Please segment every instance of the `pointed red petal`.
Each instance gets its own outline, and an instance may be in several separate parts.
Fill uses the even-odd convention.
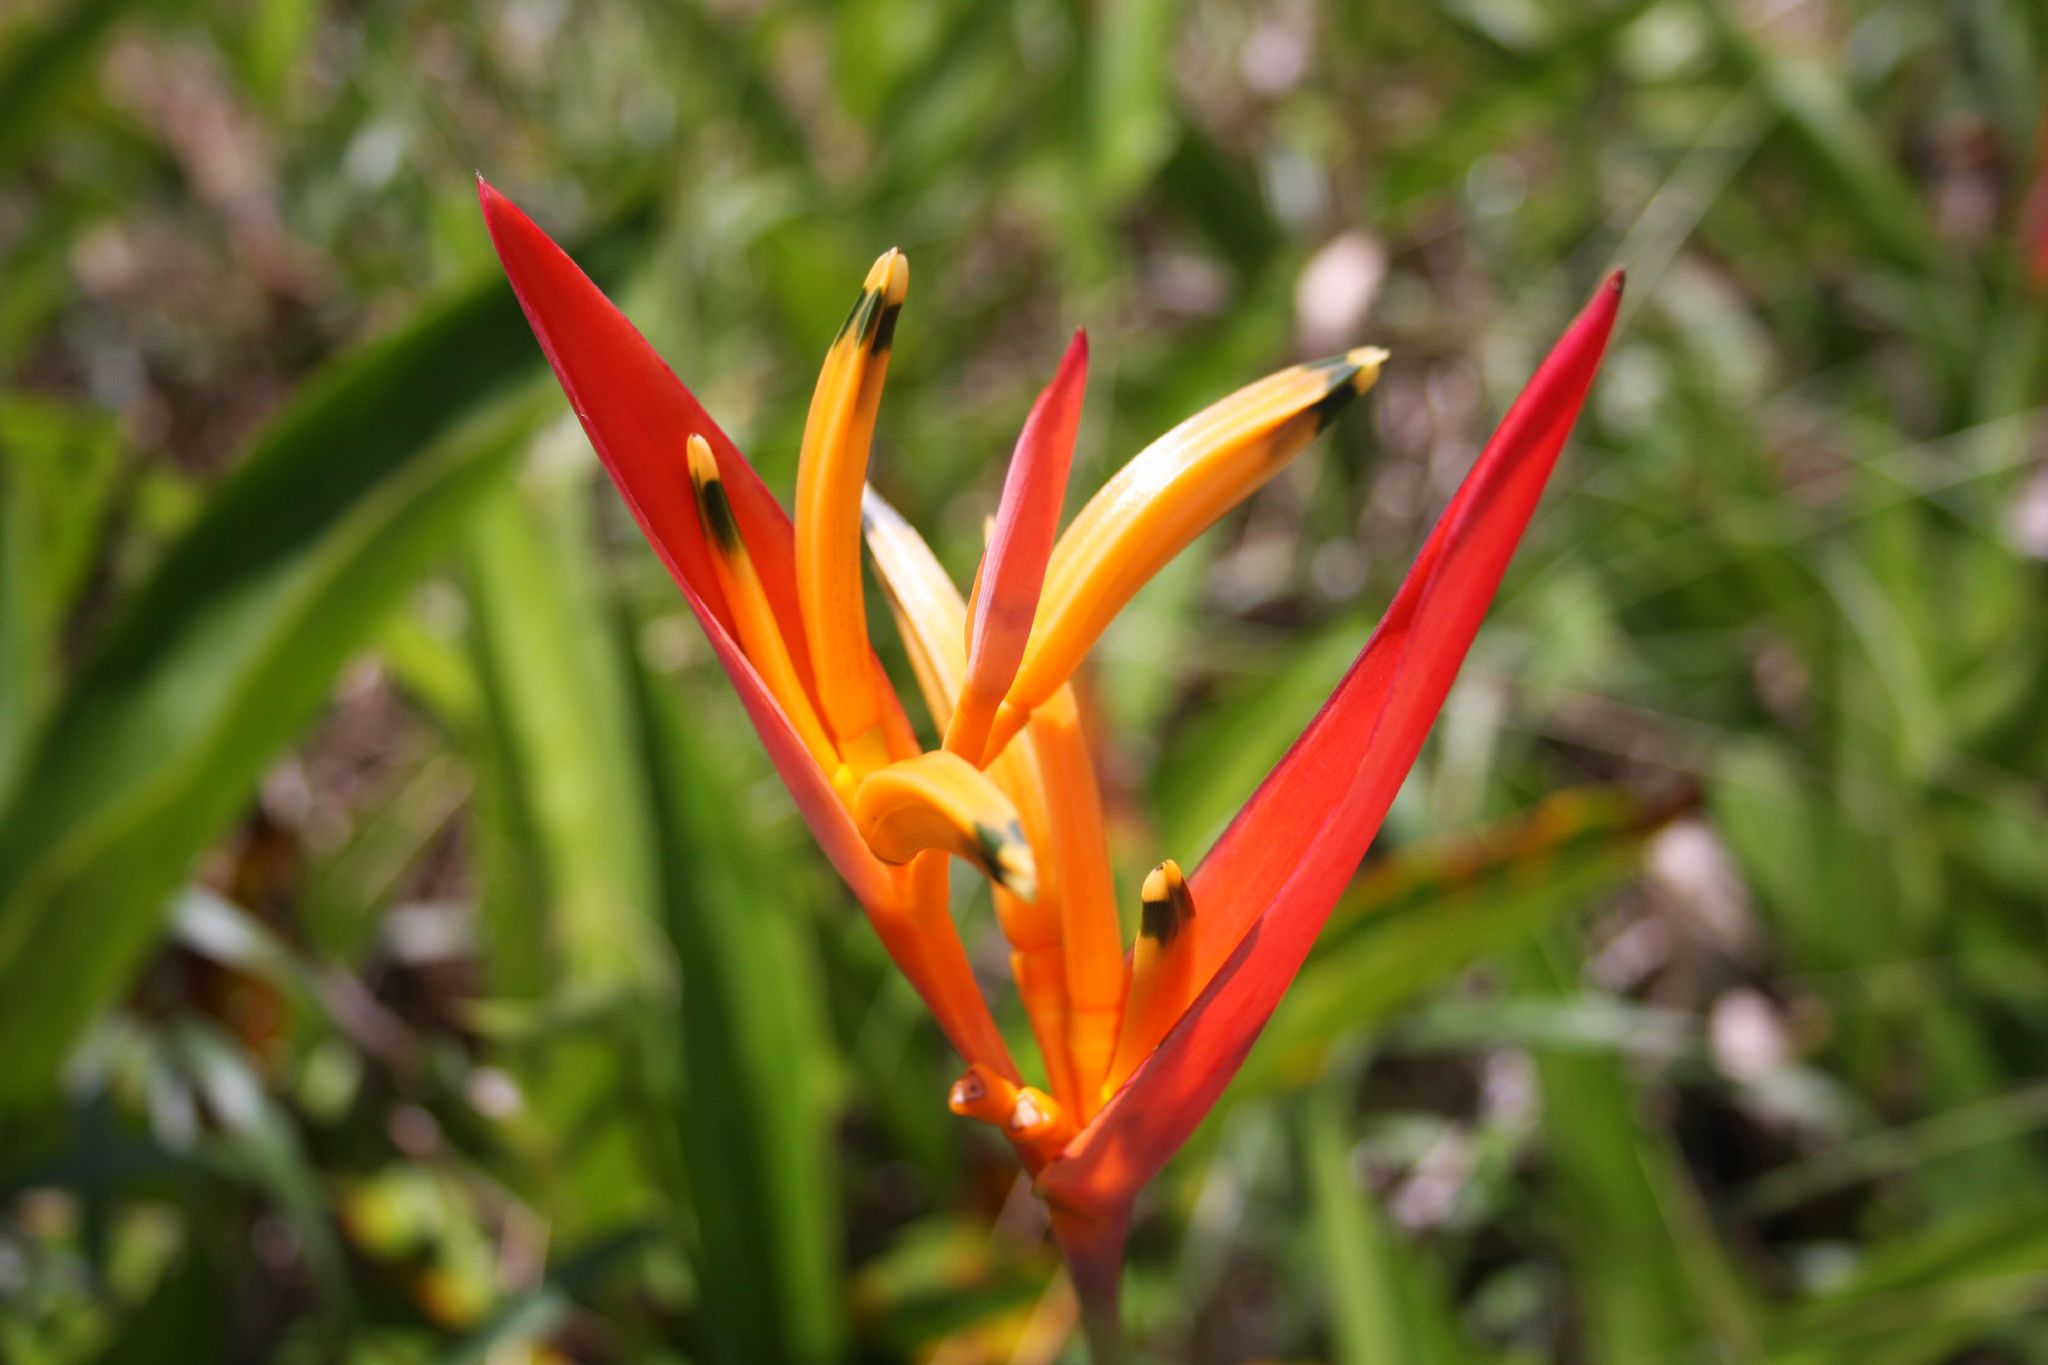
[[[967,675],[963,685],[964,711],[984,725],[1015,676],[1029,637],[1057,530],[1081,411],[1088,361],[1086,332],[1077,330],[1054,378],[1040,394],[1026,420],[1012,456],[999,508],[978,578],[969,633],[970,650]],[[978,735],[968,758],[980,758]]]
[[[1586,397],[1618,309],[1622,278],[1617,271],[1583,310],[1516,400],[1435,527],[1372,638],[1337,691],[1218,841],[1193,878],[1197,903],[1222,908],[1198,919],[1198,976],[1213,973],[1265,908],[1310,842],[1335,835],[1355,847],[1352,860],[1362,857],[1375,829],[1345,830],[1330,818],[1330,808],[1354,783],[1390,783],[1397,788],[1435,717]]]
[[[632,324],[553,241],[518,208],[479,177],[479,198],[492,242],[539,343],[604,466],[653,547],[679,583],[691,586],[729,631],[732,624],[713,572],[682,454],[687,437],[695,431],[710,444],[752,558],[799,670],[807,681],[811,674],[794,591],[793,531],[786,514],[735,445]]]
[[[550,238],[479,177],[479,195],[490,236],[536,337],[613,482],[695,612],[774,762],[820,845],[862,902],[894,897],[894,878],[867,850],[844,807],[735,641],[691,493],[683,452],[688,434],[699,433],[709,441],[759,575],[801,671],[807,669],[794,594],[792,532],[787,517],[739,451],[640,334]]]
[[[1229,1081],[1296,973],[1384,817],[1431,727],[1588,392],[1618,309],[1622,280],[1618,271],[1580,314],[1515,403],[1440,520],[1374,634],[1337,691],[1233,823],[1194,875],[1200,973],[1214,972],[1198,999],[1143,1066],[1040,1179],[1040,1188],[1053,1200],[1095,1208],[1128,1199],[1189,1136]]]

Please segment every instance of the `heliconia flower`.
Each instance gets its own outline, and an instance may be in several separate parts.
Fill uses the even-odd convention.
[[[1431,533],[1380,624],[1334,694],[1190,876],[1165,860],[1144,880],[1138,941],[1127,953],[1120,932],[1098,784],[1069,679],[1118,610],[1171,556],[1270,478],[1375,380],[1386,353],[1370,346],[1278,372],[1216,402],[1143,449],[1058,532],[1089,356],[1079,333],[1024,424],[969,600],[904,520],[865,485],[869,451],[909,268],[900,251],[879,258],[828,352],[803,433],[794,525],[736,448],[631,324],[522,212],[479,180],[484,220],[521,305],[603,464],[695,614],[814,836],[968,1068],[946,1097],[954,1112],[993,1124],[1011,1140],[1047,1205],[1099,1357],[1117,1354],[1116,1291],[1132,1201],[1212,1108],[1297,972],[1420,750],[1586,397],[1620,305],[1619,272],[1593,297],[1517,399]],[[948,854],[987,877],[1025,1015],[1044,1064],[1044,1087],[1024,1082],[971,971],[948,906]],[[865,543],[942,747],[925,752],[867,641],[860,553]]]

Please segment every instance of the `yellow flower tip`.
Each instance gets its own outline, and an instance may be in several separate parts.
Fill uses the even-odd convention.
[[[1003,1124],[1014,1108],[1017,1091],[1016,1085],[984,1063],[974,1063],[949,1089],[947,1100],[949,1110],[956,1115],[992,1124]]]
[[[1327,428],[1352,400],[1372,388],[1389,353],[1380,347],[1367,345],[1354,348],[1346,352],[1303,367],[1305,371],[1322,374],[1328,386],[1321,398],[1308,405],[1307,410],[1313,417],[1311,436]]]
[[[1017,1089],[1005,1127],[1014,1140],[1029,1142],[1048,1136],[1060,1127],[1064,1120],[1064,1110],[1053,1097],[1036,1087],[1027,1086]]]
[[[892,247],[876,260],[864,282],[863,290],[879,295],[881,304],[886,308],[900,307],[907,296],[909,280],[909,269],[907,257],[899,248]]]
[[[720,555],[729,558],[743,549],[738,523],[723,485],[716,459],[707,441],[700,434],[692,433],[686,443],[688,469],[703,528]]]
[[[717,480],[720,476],[715,456],[706,440],[701,434],[693,432],[687,437],[686,448],[689,472],[694,482],[702,484]]]
[[[856,302],[827,352],[805,424],[798,464],[794,551],[797,595],[824,720],[838,741],[856,741],[882,721],[883,705],[867,637],[860,562],[863,493],[877,415],[899,313],[908,285],[908,260],[894,248],[876,261]]]
[[[863,778],[854,794],[853,811],[857,827],[878,859],[891,864],[905,864],[927,850],[942,850],[977,866],[998,885],[1029,903],[1039,894],[1036,862],[1015,806],[987,774],[953,752],[937,750],[885,765]]]
[[[948,1108],[956,1114],[964,1114],[988,1094],[986,1087],[979,1077],[971,1073],[955,1081],[948,1093]]]
[[[1028,643],[1006,696],[1006,702],[1027,713],[1043,703],[1069,678],[1118,611],[1155,573],[1207,528],[1277,473],[1376,380],[1385,354],[1379,347],[1362,346],[1314,363],[1292,366],[1239,389],[1187,419],[1143,449],[1097,491],[1054,544]],[[997,747],[1014,732],[1015,721],[999,718],[992,735]]]
[[[1195,995],[1193,968],[1195,935],[1186,932],[1196,913],[1192,894],[1176,862],[1165,860],[1148,875],[1141,889],[1142,910],[1139,936],[1131,954],[1129,988],[1106,1083],[1106,1094],[1119,1088],[1178,1020]]]
[[[1382,346],[1364,345],[1345,352],[1344,360],[1358,371],[1351,380],[1355,392],[1363,393],[1375,383],[1381,368],[1391,356]]]
[[[730,612],[739,645],[819,766],[829,775],[841,768],[840,757],[806,693],[748,550],[710,445],[700,434],[691,433],[686,440],[687,467],[700,524],[710,546],[718,588]]]
[[[1148,874],[1141,888],[1141,935],[1156,942],[1163,947],[1169,945],[1193,917],[1194,904],[1184,876],[1175,861],[1169,859],[1161,862]]]
[[[955,1114],[1000,1127],[1014,1142],[1031,1143],[1071,1135],[1072,1128],[1063,1105],[1046,1091],[1032,1086],[1019,1086],[984,1063],[976,1063],[950,1086],[947,1098],[948,1109]]]
[[[862,290],[835,340],[835,353],[859,366],[886,360],[893,344],[893,333],[910,285],[908,259],[899,249],[893,247],[876,260],[864,280]],[[858,392],[866,380],[857,374],[852,392]],[[850,347],[842,354],[838,348]]]

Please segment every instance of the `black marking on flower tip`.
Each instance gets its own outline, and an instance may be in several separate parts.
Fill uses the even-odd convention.
[[[1008,886],[1008,875],[1011,870],[1011,857],[1016,849],[1028,846],[1019,823],[1013,819],[1000,828],[979,822],[974,823],[973,831],[978,851],[987,871],[994,877]]]
[[[893,344],[893,338],[901,308],[901,302],[885,304],[880,310],[874,330],[871,352],[877,356],[887,355]]]
[[[715,477],[707,481],[699,481],[693,478],[693,487],[703,514],[703,518],[716,545],[721,552],[729,554],[741,548],[742,540],[736,517],[721,479]]]
[[[1324,372],[1329,387],[1323,395],[1306,410],[1312,415],[1316,433],[1323,431],[1360,393],[1356,380],[1362,368],[1358,363],[1340,355],[1311,365],[1305,368]]]
[[[858,314],[857,340],[863,348],[871,350],[878,349],[876,339],[879,333],[883,338],[878,347],[885,349],[893,332],[895,315],[900,309],[900,303],[888,303],[880,289],[870,289],[864,293]]]
[[[1154,941],[1162,947],[1168,946],[1179,933],[1185,921],[1180,901],[1171,894],[1157,898],[1146,897],[1141,900],[1141,935]]]
[[[881,298],[878,290],[864,288],[835,337],[835,343],[851,335],[864,342],[875,326],[875,312]]]

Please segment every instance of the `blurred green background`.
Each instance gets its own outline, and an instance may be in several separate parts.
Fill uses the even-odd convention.
[[[2024,245],[2048,91],[2048,12],[2035,0],[1568,0],[897,3],[13,0],[0,30],[0,1361],[1049,1363],[1080,1358],[1051,1252],[1002,1143],[943,1110],[955,1063],[795,820],[678,598],[616,504],[495,270],[474,203],[478,169],[574,247],[786,496],[815,366],[874,254],[900,244],[915,263],[873,474],[965,580],[1019,420],[1075,324],[1095,342],[1075,498],[1171,422],[1268,369],[1370,339],[1396,356],[1370,399],[1142,595],[1097,651],[1089,688],[1124,900],[1158,857],[1193,863],[1342,670],[1496,416],[1603,269],[1630,269],[1629,310],[1572,449],[1376,855],[1230,1097],[1141,1205],[1128,1288],[1132,1323],[1153,1361],[2022,1363],[2048,1360],[2048,422],[2048,307]],[[1001,947],[981,900],[961,912],[1006,1019]]]

